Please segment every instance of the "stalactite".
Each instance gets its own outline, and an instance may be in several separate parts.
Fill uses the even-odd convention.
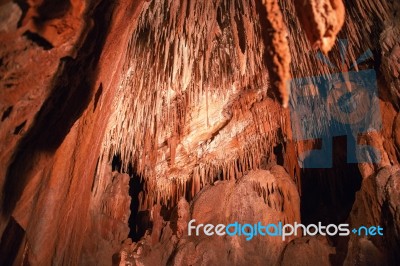
[[[136,165],[136,171],[147,180],[156,180],[147,184],[150,193],[154,187],[162,194],[146,195],[144,202],[155,201],[159,198],[165,200],[164,192],[176,194],[171,198],[176,198],[185,191],[185,187],[174,192],[168,191],[167,187],[176,185],[176,178],[168,175],[168,171],[160,172],[156,169],[182,167],[182,144],[188,136],[187,125],[191,113],[202,100],[206,100],[206,118],[203,122],[211,127],[210,109],[215,97],[223,98],[227,103],[234,95],[226,88],[234,86],[239,90],[253,89],[265,92],[268,78],[262,58],[264,47],[255,2],[213,0],[212,2],[179,0],[166,0],[147,3],[138,20],[138,25],[129,42],[123,76],[114,104],[113,113],[109,122],[109,131],[104,140],[104,153],[121,154],[124,170],[131,163]],[[205,168],[187,173],[184,182],[193,177],[192,193],[196,193],[204,184],[212,182],[214,177],[221,172],[223,180],[236,177],[236,171],[226,171],[226,166],[219,164],[198,162]],[[245,154],[242,164],[245,170],[257,165],[257,159]],[[164,160],[169,160],[169,165],[159,164]]]
[[[290,78],[290,60],[289,44],[287,39],[288,33],[284,22],[282,13],[277,0],[262,0],[266,10],[266,15],[268,36],[266,36],[266,40],[268,40],[267,51],[268,56],[267,60],[271,81],[271,86],[277,88],[280,93],[280,98],[281,102],[284,107],[288,106],[290,92],[287,85]]]
[[[344,23],[345,11],[342,0],[325,0],[323,1],[311,0],[305,1],[294,1],[298,17],[301,24],[304,29],[309,41],[314,49],[320,48],[323,53],[326,53],[331,50],[336,40],[336,36]]]
[[[282,115],[282,108],[266,96],[266,88],[271,85],[279,88],[283,104],[287,103],[289,95],[287,88],[290,69],[296,79],[314,75],[330,75],[338,70],[321,61],[315,51],[308,52],[309,42],[306,38],[308,29],[298,29],[299,19],[295,15],[295,3],[289,1],[264,1],[265,13],[262,17],[256,1],[234,1],[216,0],[210,1],[160,0],[147,3],[138,20],[138,25],[129,42],[124,70],[121,74],[124,78],[118,90],[103,147],[103,154],[121,154],[125,170],[131,162],[139,174],[146,179],[148,193],[144,202],[151,203],[160,200],[178,199],[189,189],[193,197],[205,184],[212,183],[217,178],[224,180],[238,178],[247,171],[260,166],[261,157],[271,154],[276,143],[291,139],[287,118],[289,113]],[[359,51],[371,45],[359,43],[364,38],[353,26],[359,17],[349,12],[349,22],[345,22],[342,31],[353,39],[354,46],[348,48],[348,63],[356,61]],[[358,12],[386,10],[385,4],[363,2],[357,6]],[[338,17],[333,31],[327,35],[332,39],[341,23],[340,4],[330,6]],[[296,169],[296,160],[286,164],[287,169]],[[271,66],[266,66],[263,55],[270,56]],[[271,35],[267,44],[264,34],[269,28]],[[386,11],[376,18],[382,22],[385,18]],[[340,49],[336,47],[331,54],[338,55]],[[294,55],[289,69],[290,58],[289,52]],[[367,31],[372,31],[372,25],[367,24]],[[342,62],[333,60],[332,65],[338,65]],[[280,8],[287,11],[280,14]],[[295,146],[290,152],[297,152]],[[296,180],[300,184],[300,175]],[[223,153],[226,148],[230,153]]]
[[[279,166],[275,166],[263,176],[259,176],[260,174],[255,171],[250,172],[248,176],[247,176],[251,181],[253,185],[253,189],[258,195],[258,196],[263,198],[265,204],[274,209],[275,211],[285,213],[285,218],[289,221],[295,221],[298,215],[297,210],[292,208],[293,204],[297,200],[291,198],[290,195],[298,195],[296,190],[294,194],[293,188],[293,184],[288,177],[284,169]]]

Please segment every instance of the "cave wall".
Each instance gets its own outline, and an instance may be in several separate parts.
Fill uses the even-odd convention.
[[[310,6],[302,7],[293,2],[277,1],[122,1],[1,1],[0,16],[0,109],[1,119],[0,186],[1,190],[0,263],[60,264],[109,265],[113,258],[117,261],[126,255],[148,263],[155,257],[177,264],[198,262],[199,253],[186,262],[180,254],[189,250],[196,241],[180,237],[159,214],[161,205],[173,209],[184,196],[193,208],[203,196],[207,204],[208,198],[240,189],[252,191],[255,202],[262,199],[262,193],[232,185],[236,179],[246,183],[252,170],[263,169],[268,172],[256,172],[259,177],[269,176],[275,163],[284,166],[287,182],[301,195],[302,171],[297,162],[297,155],[316,146],[316,142],[296,143],[292,137],[289,110],[282,107],[289,98],[284,83],[291,78],[334,73],[327,65],[316,59],[316,47],[327,53],[334,64],[340,64],[340,46],[334,45],[336,38],[348,39],[348,65],[367,49],[373,50],[374,59],[366,63],[378,72],[378,86],[383,125],[382,132],[361,137],[360,142],[377,147],[383,156],[379,164],[357,164],[363,180],[349,216],[351,223],[383,223],[394,236],[376,242],[351,238],[345,247],[336,250],[344,253],[338,260],[345,263],[363,262],[371,249],[389,262],[397,259],[392,247],[396,247],[399,238],[398,183],[397,170],[400,140],[398,131],[399,53],[399,6],[398,2],[348,1],[328,1],[330,9],[310,9],[317,1],[307,1]],[[153,229],[142,245],[127,243],[121,248],[119,244],[128,237],[129,198],[126,172],[130,166],[145,180],[145,187],[140,199],[140,209],[152,211]],[[291,259],[289,253],[303,245],[303,240],[294,240],[296,245],[288,249],[275,251],[286,255],[279,258],[266,258],[283,264]],[[323,240],[311,241],[328,259],[333,249]],[[112,158],[120,153],[123,164],[120,173],[112,172]],[[229,192],[213,192],[209,197],[202,195],[216,189],[208,186],[218,180]],[[294,202],[296,215],[290,221],[300,219],[298,202]],[[222,243],[229,250],[231,244],[240,253],[240,244]],[[375,202],[371,216],[365,202]],[[186,211],[190,217],[204,218],[195,212]],[[243,263],[228,256],[226,262]],[[311,22],[303,16],[302,10],[312,18]],[[204,242],[204,249],[215,244]],[[211,254],[210,261],[221,259]],[[276,155],[275,146],[283,147]]]
[[[41,7],[51,6],[50,1],[46,2],[38,1],[38,3],[5,3],[5,13],[14,14],[10,9],[23,9],[24,16],[11,19],[6,33],[1,35],[4,41],[2,72],[2,82],[7,82],[7,78],[17,84],[2,91],[2,108],[14,107],[2,124],[2,189],[2,211],[1,226],[2,238],[1,259],[6,263],[24,260],[34,265],[52,264],[78,264],[81,255],[89,218],[88,214],[94,175],[102,138],[113,97],[115,88],[119,80],[118,72],[127,42],[122,41],[130,29],[125,22],[135,18],[140,2],[131,3],[104,1],[94,1],[67,3],[64,11],[52,15],[52,8],[45,12],[46,16],[35,15],[29,18],[30,13],[36,14]],[[7,225],[17,224],[23,229],[23,239],[13,238],[14,230],[6,230]],[[20,249],[19,254],[12,254],[15,250],[7,251],[7,239]],[[40,40],[32,40],[24,34],[27,30],[38,35]],[[45,49],[40,44],[45,41],[50,44]],[[20,43],[20,47],[14,45],[14,40]],[[11,150],[24,151],[19,153]],[[55,27],[57,32],[51,32]],[[26,120],[23,126],[18,126]],[[15,127],[21,128],[15,131]]]

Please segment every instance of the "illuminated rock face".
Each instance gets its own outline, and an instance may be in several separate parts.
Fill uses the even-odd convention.
[[[279,1],[275,0],[201,1],[174,0],[126,1],[91,0],[85,1],[4,1],[0,2],[0,236],[0,264],[66,265],[107,265],[133,261],[147,265],[169,262],[176,265],[197,264],[204,260],[215,263],[245,264],[242,254],[250,252],[253,264],[291,264],[292,254],[317,252],[321,257],[309,257],[317,263],[363,263],[373,254],[390,263],[398,259],[399,228],[398,197],[399,116],[399,4],[395,1]],[[288,103],[290,92],[286,86],[290,80],[346,72],[367,49],[372,49],[373,59],[355,64],[355,70],[374,69],[376,73],[382,126],[381,131],[361,135],[358,143],[375,147],[382,157],[379,163],[361,163],[352,165],[334,162],[331,170],[300,170],[297,160],[299,154],[319,147],[319,140],[295,142],[292,135],[290,110],[282,107]],[[187,220],[194,218],[199,221],[230,223],[232,218],[261,220],[267,222],[315,221],[323,216],[330,223],[337,212],[337,222],[348,222],[353,226],[376,223],[386,227],[389,233],[381,239],[355,238],[336,240],[298,238],[289,244],[268,239],[245,242],[241,239],[199,238],[185,236]],[[345,141],[334,140],[333,158],[345,158]],[[347,56],[343,59],[336,38],[347,39]],[[336,68],[319,60],[314,48],[320,48]],[[222,255],[213,252],[218,249]]]
[[[281,222],[292,223],[300,221],[299,195],[295,184],[281,166],[274,165],[270,170],[259,170],[251,171],[237,181],[220,181],[212,185],[207,186],[196,195],[190,206],[184,199],[180,200],[171,217],[170,221],[165,221],[161,236],[154,241],[153,235],[154,231],[149,235],[143,238],[140,242],[123,246],[121,254],[126,253],[125,260],[135,265],[139,264],[150,265],[165,265],[168,261],[174,265],[198,265],[202,263],[215,264],[219,263],[223,264],[244,265],[250,263],[258,265],[265,263],[273,265],[278,263],[281,253],[288,242],[295,237],[291,237],[283,242],[280,236],[270,237],[258,235],[253,231],[254,236],[246,241],[245,237],[233,236],[206,236],[200,228],[198,237],[195,228],[191,229],[190,236],[187,228],[189,220],[196,220],[190,225],[210,224],[214,225],[235,223],[255,225],[259,222],[264,226],[270,223],[277,224]],[[183,217],[184,223],[184,230],[179,230],[179,217]],[[278,231],[274,229],[269,229],[273,233]]]

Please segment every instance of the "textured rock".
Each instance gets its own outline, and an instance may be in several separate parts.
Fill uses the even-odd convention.
[[[143,265],[216,263],[245,264],[244,253],[253,264],[282,262],[291,263],[292,253],[317,251],[322,257],[309,257],[311,262],[326,263],[332,254],[339,263],[373,263],[381,260],[392,264],[397,258],[399,223],[398,215],[399,101],[398,1],[344,0],[345,20],[342,1],[241,1],[214,0],[210,1],[165,0],[140,1],[110,0],[63,1],[38,0],[20,1],[0,0],[0,264],[61,265],[101,265],[138,263]],[[286,244],[269,238],[250,242],[237,238],[193,238],[185,235],[187,220],[194,217],[200,221],[229,222],[231,218],[290,222],[300,220],[299,197],[307,170],[300,170],[297,159],[299,153],[319,146],[317,139],[298,144],[292,138],[289,110],[283,109],[289,92],[284,88],[287,79],[346,72],[373,68],[378,75],[378,86],[383,125],[381,131],[358,137],[360,144],[372,145],[382,153],[382,161],[377,164],[357,164],[364,182],[348,219],[352,225],[379,223],[391,233],[382,239],[356,238],[344,239],[334,250],[322,239],[298,239],[284,250]],[[146,213],[153,223],[140,241],[134,244],[128,237],[129,196],[141,212]],[[330,178],[314,184],[314,188],[332,188],[326,197],[336,202],[348,189],[342,179],[349,177],[350,165],[331,171]],[[140,178],[143,185],[138,195],[129,195],[128,176],[124,173]],[[344,61],[341,54],[344,47],[334,43],[336,37],[348,39]],[[368,48],[375,57],[362,62],[357,60]],[[326,52],[331,64],[319,58],[315,46]],[[117,174],[114,164],[116,157],[122,162]],[[340,213],[341,220],[349,215],[345,210]],[[341,178],[334,176],[338,172],[344,172]],[[338,152],[346,152],[343,145]]]
[[[110,104],[106,100],[113,97],[113,90],[116,80],[115,71],[119,66],[125,41],[119,48],[115,36],[123,37],[129,29],[125,24],[126,19],[134,17],[134,12],[140,3],[129,4],[121,2],[114,14],[125,14],[110,21],[110,5],[106,2],[99,3],[93,1],[83,11],[85,16],[79,14],[79,19],[93,21],[91,28],[86,24],[70,32],[78,36],[66,35],[71,42],[79,40],[78,43],[65,42],[52,48],[36,35],[24,34],[24,28],[20,27],[14,32],[0,34],[2,49],[1,108],[7,111],[1,124],[1,181],[2,202],[0,228],[3,244],[7,241],[17,249],[8,254],[4,244],[0,249],[1,257],[14,261],[25,261],[32,265],[64,264],[76,265],[81,258],[83,244],[89,219],[88,212],[100,141],[91,141],[101,139],[104,132],[104,118],[108,116]],[[22,238],[15,238],[14,230],[22,231]],[[110,24],[114,32],[109,34],[107,29]],[[112,64],[103,65],[113,57]],[[103,96],[97,88],[104,88]],[[18,229],[4,231],[5,227]]]
[[[382,51],[382,64],[381,68],[389,87],[389,94],[393,97],[389,97],[390,100],[395,103],[398,108],[400,103],[398,101],[400,94],[399,95],[400,81],[400,71],[399,73],[400,65],[400,23],[398,18],[398,14],[400,11],[400,3],[396,1],[393,5],[391,15],[385,22],[385,29],[380,35],[380,44]]]
[[[308,39],[314,49],[320,48],[322,52],[326,53],[331,50],[335,43],[337,34],[343,26],[345,15],[345,9],[342,0],[325,0],[321,1],[315,0],[308,0],[304,1],[294,1],[299,19],[300,22],[304,28]]]
[[[177,222],[166,222],[160,243],[152,245],[149,237],[145,237],[138,243],[131,244],[130,249],[135,251],[127,254],[138,265],[165,265],[167,261],[173,265],[188,265],[219,264],[247,265],[251,263],[258,265],[265,264],[276,264],[284,247],[289,240],[282,241],[280,236],[274,237],[256,236],[250,241],[246,241],[244,236],[227,237],[215,236],[208,237],[202,234],[198,236],[189,236],[186,228],[189,218],[197,220],[195,224],[208,223],[215,225],[222,223],[231,223],[236,222],[253,224],[259,222],[263,224],[283,222],[288,223],[300,222],[299,197],[296,186],[284,169],[279,166],[275,166],[269,171],[264,170],[252,171],[237,181],[221,181],[211,186],[207,186],[196,195],[189,210],[187,203],[181,199],[176,208],[177,216]],[[121,253],[120,258],[123,252],[129,251],[129,247],[125,247]],[[184,228],[180,226],[180,220],[184,220]],[[171,237],[171,228],[173,233]]]
[[[0,148],[0,159],[1,165],[6,166],[10,165],[14,151],[16,150],[19,142],[26,134],[30,129],[34,121],[36,115],[49,97],[54,86],[54,78],[66,68],[66,62],[60,58],[74,57],[74,51],[82,45],[79,41],[80,36],[88,30],[85,26],[70,32],[68,38],[58,47],[48,47],[49,49],[43,47],[43,41],[40,36],[28,34],[26,29],[16,26],[22,14],[21,9],[15,4],[9,2],[0,7],[1,11],[0,48],[0,87],[2,88],[0,92],[0,104],[1,124],[0,137],[2,141]],[[4,186],[7,167],[0,167],[0,187]],[[60,30],[60,36],[65,32]],[[4,229],[1,224],[0,232]]]
[[[397,149],[398,151],[400,148],[400,116],[398,113],[394,122],[393,129],[393,135]]]
[[[267,28],[263,30],[269,33],[265,36],[267,53],[270,56],[266,59],[269,70],[272,89],[277,88],[280,93],[280,99],[284,108],[288,106],[290,92],[287,84],[290,78],[290,59],[289,44],[287,38],[288,33],[283,18],[279,4],[277,0],[262,0],[266,10],[266,24]]]
[[[379,264],[396,265],[400,258],[398,251],[400,248],[400,198],[399,194],[400,184],[400,168],[397,166],[388,166],[379,170],[377,174],[363,180],[362,186],[360,190],[356,195],[356,199],[352,210],[350,214],[350,225],[355,228],[362,226],[375,226],[379,225],[383,227],[383,236],[376,237],[351,235],[349,240],[347,256],[344,262],[347,265],[381,265]]]
[[[0,32],[9,32],[14,31],[17,29],[17,25],[20,18],[22,14],[22,12],[18,5],[12,2],[8,2],[2,3],[0,2],[1,9],[0,10],[0,20],[1,24],[0,28]]]
[[[83,263],[87,265],[97,265],[106,264],[110,265],[112,256],[121,249],[121,244],[128,236],[129,232],[128,221],[130,214],[130,207],[131,199],[128,193],[129,189],[129,181],[130,177],[126,174],[120,174],[116,172],[110,174],[109,184],[101,195],[101,199],[98,205],[92,206],[92,211],[90,227],[88,229],[89,238],[85,245],[85,254],[90,254],[90,256],[85,256],[82,260]]]
[[[254,1],[232,4],[222,1],[188,3],[182,0],[182,7],[178,8],[179,1],[173,0],[164,5],[159,1],[145,5],[129,44],[122,82],[117,93],[121,95],[114,100],[115,108],[108,123],[107,134],[103,141],[102,162],[107,163],[112,154],[120,154],[126,171],[130,163],[136,166],[136,171],[146,179],[149,192],[146,196],[145,202],[161,199],[163,204],[171,195],[175,202],[189,190],[194,194],[222,171],[220,179],[230,179],[260,165],[262,154],[269,154],[278,139],[278,130],[287,126],[288,111],[283,111],[278,103],[266,95],[268,73],[264,63],[264,43],[260,21],[266,18],[257,14],[257,6]],[[155,74],[148,77],[140,71],[148,60],[148,71]],[[156,45],[157,53],[148,44],[157,39]],[[204,39],[216,44],[205,46]],[[280,112],[286,114],[279,119],[275,119]],[[192,176],[192,188],[187,183]],[[252,138],[247,138],[247,134],[253,134]],[[153,87],[158,88],[154,94]],[[186,6],[186,12],[181,11]],[[195,75],[194,70],[200,71]],[[198,22],[191,24],[191,20]],[[157,71],[161,67],[163,71]]]
[[[335,254],[335,249],[328,242],[326,238],[321,236],[315,237],[304,237],[297,239],[291,241],[285,248],[282,254],[282,260],[279,264],[283,266],[290,265],[308,266],[319,265],[332,265],[331,257]]]

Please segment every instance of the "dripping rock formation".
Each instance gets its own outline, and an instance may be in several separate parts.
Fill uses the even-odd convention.
[[[0,265],[342,265],[400,265],[400,2],[396,0],[288,0],[114,0],[0,0]],[[304,235],[301,230],[283,240],[279,237],[255,235],[250,241],[244,236],[189,234],[191,225],[240,223],[285,224],[349,224],[349,229],[374,226],[383,228],[383,235]],[[323,151],[330,144],[329,151],[312,158],[313,151]],[[331,116],[345,126],[336,128]],[[348,115],[358,108],[361,117]],[[331,107],[341,100],[341,108]]]

